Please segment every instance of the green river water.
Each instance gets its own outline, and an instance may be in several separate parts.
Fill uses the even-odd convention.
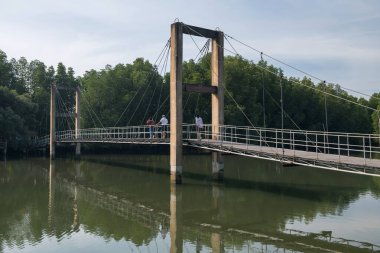
[[[184,176],[182,185],[171,184],[168,172],[170,157],[161,155],[86,155],[79,160],[61,158],[51,161],[45,158],[33,158],[0,162],[0,252],[205,252],[380,252],[380,178],[340,173],[319,169],[303,167],[283,167],[277,163],[235,156],[225,156],[225,180],[221,183],[213,183],[211,173],[211,159],[209,155],[184,155]]]

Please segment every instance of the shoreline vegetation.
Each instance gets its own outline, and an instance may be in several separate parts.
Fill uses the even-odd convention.
[[[38,60],[29,61],[23,57],[19,59],[8,59],[6,53],[0,50],[0,138],[7,140],[9,153],[26,153],[30,138],[47,135],[49,131],[49,112],[51,84],[72,88],[79,86],[82,92],[81,113],[81,124],[83,128],[110,126],[143,125],[150,116],[157,122],[162,114],[168,115],[169,110],[169,75],[143,58],[137,58],[132,63],[118,64],[114,66],[107,65],[101,70],[90,70],[81,76],[75,76],[75,70],[60,63],[56,67],[48,66]],[[379,133],[378,112],[324,94],[316,89],[380,111],[380,92],[372,94],[370,98],[360,98],[349,94],[338,85],[314,83],[308,78],[283,77],[282,81],[284,98],[284,128],[296,128],[296,125],[305,130],[353,132],[362,133]],[[239,56],[225,56],[224,73],[225,86],[231,96],[225,94],[225,124],[238,125],[251,125],[247,118],[257,127],[281,128],[280,83],[278,76],[283,71],[263,61],[255,63]],[[183,92],[183,118],[185,123],[193,123],[195,114],[200,114],[206,124],[211,121],[211,95]],[[210,54],[206,54],[198,61],[191,60],[183,62],[183,82],[188,83],[211,85]],[[75,94],[67,90],[60,90],[57,99],[57,112],[74,112]],[[74,129],[74,122],[68,118],[57,118],[57,130]],[[326,126],[326,111],[328,116]],[[267,68],[270,72],[262,70]],[[237,103],[232,100],[232,96]],[[246,114],[246,118],[241,111]]]

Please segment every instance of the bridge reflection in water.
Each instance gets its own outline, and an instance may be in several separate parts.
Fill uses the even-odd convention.
[[[283,233],[276,233],[266,234],[261,232],[230,228],[219,223],[226,214],[220,213],[222,209],[224,190],[218,185],[212,185],[211,195],[204,198],[211,198],[211,210],[215,213],[216,224],[203,223],[199,221],[184,224],[184,208],[189,212],[189,206],[184,207],[182,187],[174,184],[170,184],[169,199],[169,209],[160,210],[156,207],[151,207],[102,190],[93,185],[81,182],[84,173],[80,162],[75,163],[76,168],[75,173],[71,178],[63,173],[56,173],[54,160],[50,165],[49,174],[49,228],[54,211],[54,197],[57,191],[69,195],[72,200],[73,219],[72,226],[73,230],[79,230],[81,211],[81,206],[87,206],[105,211],[110,214],[115,215],[126,221],[131,221],[151,231],[152,237],[156,237],[160,233],[164,239],[170,235],[170,245],[162,246],[174,253],[181,252],[200,252],[203,248],[207,248],[214,252],[223,252],[236,249],[240,251],[253,252],[271,252],[281,250],[281,252],[296,251],[306,252],[310,251],[323,252],[341,251],[345,252],[358,251],[380,251],[380,247],[368,243],[331,237],[331,232],[324,232],[320,234],[311,234],[301,231],[284,229]],[[156,250],[160,249],[156,242]]]
[[[226,157],[226,181],[222,184],[210,184],[211,176],[204,182],[212,162],[205,156],[186,156],[184,162],[188,166],[197,162],[190,173],[185,174],[186,184],[180,185],[170,184],[165,169],[169,158],[164,156],[98,157],[90,156],[78,161],[59,159],[51,163],[47,160],[39,159],[8,161],[6,167],[0,166],[0,252],[21,252],[25,251],[50,252],[56,248],[64,252],[98,251],[121,252],[307,252],[380,252],[380,246],[362,241],[377,243],[376,232],[371,237],[368,232],[374,227],[362,223],[370,222],[376,226],[378,215],[370,216],[365,212],[360,213],[365,216],[346,217],[343,221],[354,231],[356,226],[346,219],[358,218],[359,226],[357,231],[347,236],[337,227],[318,226],[323,229],[313,233],[286,224],[302,219],[312,221],[318,216],[333,216],[338,222],[340,213],[352,210],[351,204],[369,194],[380,197],[380,188],[376,178],[335,173],[326,171],[322,174],[302,168],[273,168],[274,163],[258,161],[255,170],[251,169],[252,159],[240,159],[237,166],[235,157]]]

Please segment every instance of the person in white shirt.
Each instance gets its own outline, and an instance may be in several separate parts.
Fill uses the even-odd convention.
[[[203,128],[203,119],[198,115],[196,115],[195,120],[196,129],[197,135],[197,139],[199,139],[200,141],[201,137],[201,133],[200,133]]]
[[[162,128],[161,130],[162,132],[161,136],[164,140],[166,136],[167,127],[168,123],[167,117],[166,119],[165,115],[162,115],[162,118],[160,119],[159,124],[160,124]]]

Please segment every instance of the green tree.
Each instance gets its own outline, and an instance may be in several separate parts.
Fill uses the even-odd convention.
[[[30,97],[26,95],[18,95],[16,91],[12,91],[6,87],[0,86],[0,132],[3,138],[8,141],[10,148],[15,150],[20,149],[26,147],[29,137],[33,135],[32,128],[35,123],[35,114],[37,109],[37,105],[31,101]]]
[[[100,121],[105,126],[113,126],[117,123],[118,126],[132,125],[139,125],[145,123],[147,117],[155,114],[158,107],[158,96],[163,84],[163,79],[159,74],[154,66],[142,58],[138,58],[131,64],[119,64],[114,67],[108,66],[104,69],[100,71],[91,70],[86,72],[82,79],[84,103],[82,112],[86,126],[100,125]],[[125,109],[123,116],[121,115]]]
[[[13,84],[14,80],[13,69],[12,64],[9,63],[7,59],[7,55],[2,51],[0,49],[0,86],[4,86],[10,88]]]

